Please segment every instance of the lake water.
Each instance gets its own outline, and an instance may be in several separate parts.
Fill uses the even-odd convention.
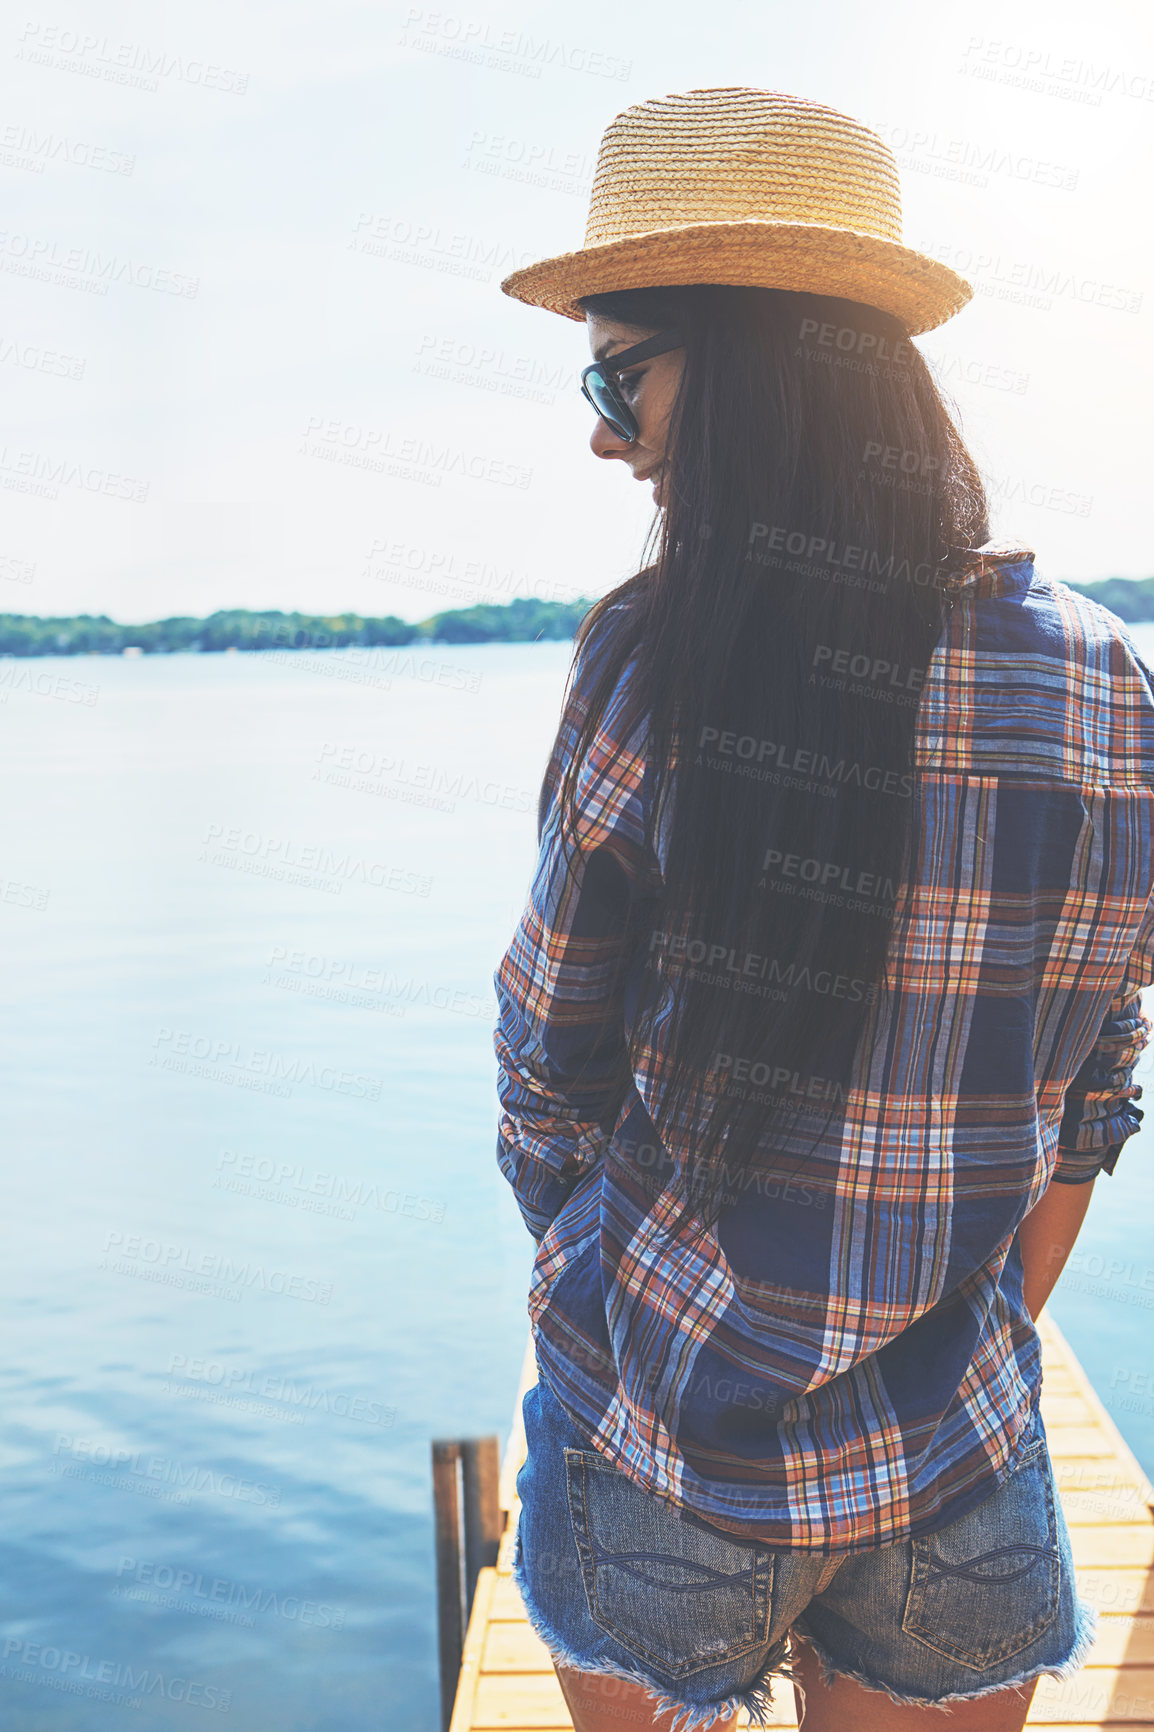
[[[438,1710],[429,1443],[434,1436],[507,1435],[523,1346],[532,1244],[496,1166],[492,975],[521,912],[535,860],[534,802],[572,651],[568,642],[373,652],[62,659],[0,663],[5,841],[0,906],[5,937],[6,1305],[1,1722],[6,1732],[105,1732],[227,1723],[254,1732],[437,1732]],[[1154,1472],[1149,1313],[1154,1307],[1149,1132],[1138,1133],[1097,1195],[1051,1308],[1147,1471]],[[1154,627],[1133,630],[1154,660]]]

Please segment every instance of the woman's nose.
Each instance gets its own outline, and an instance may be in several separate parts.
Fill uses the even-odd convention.
[[[594,454],[603,458],[624,457],[632,447],[618,435],[604,418],[598,416],[590,439],[590,446]]]

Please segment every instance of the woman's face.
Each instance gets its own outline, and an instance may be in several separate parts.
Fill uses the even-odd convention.
[[[599,416],[590,439],[591,450],[601,458],[622,458],[638,481],[652,480],[654,501],[660,507],[665,505],[665,465],[667,428],[683,365],[684,349],[675,349],[632,366],[614,377],[639,426],[638,438],[628,444]],[[657,333],[651,329],[627,325],[590,312],[586,316],[592,360],[605,360]]]

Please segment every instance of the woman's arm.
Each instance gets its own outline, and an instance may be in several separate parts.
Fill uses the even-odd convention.
[[[572,754],[594,680],[594,653],[587,640],[573,675],[569,701],[544,780],[538,816],[538,860],[525,909],[493,978],[499,1015],[493,1034],[500,1106],[496,1157],[532,1234],[539,1242],[575,1188],[601,1162],[632,1081],[624,1009],[626,955],[638,944],[637,911],[660,869],[645,841],[643,804],[644,740],[626,732],[620,685],[607,705],[591,745],[577,771],[574,804],[575,832],[562,839],[560,824],[560,776]]]
[[[1023,1298],[1032,1317],[1036,1319],[1053,1289],[1070,1254],[1087,1211],[1094,1180],[1102,1170],[1112,1174],[1121,1146],[1140,1128],[1144,1112],[1135,1104],[1144,1091],[1135,1080],[1136,1067],[1154,1028],[1154,1021],[1142,1011],[1144,989],[1154,984],[1154,896],[1152,892],[1120,984],[1108,1008],[1096,1041],[1067,1089],[1052,1177],[1046,1192],[1019,1225],[1018,1236],[1023,1266]]]
[[[1032,1318],[1036,1320],[1058,1279],[1073,1247],[1087,1211],[1094,1183],[1093,1178],[1083,1183],[1051,1183],[1037,1204],[1023,1219],[1017,1230],[1023,1266],[1023,1293],[1026,1306]]]

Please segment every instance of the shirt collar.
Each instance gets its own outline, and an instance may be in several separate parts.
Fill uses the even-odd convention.
[[[943,589],[950,595],[996,596],[1023,592],[1029,588],[1034,576],[1033,552],[1014,542],[988,541],[980,547],[970,550],[964,555],[962,565],[941,581]]]

